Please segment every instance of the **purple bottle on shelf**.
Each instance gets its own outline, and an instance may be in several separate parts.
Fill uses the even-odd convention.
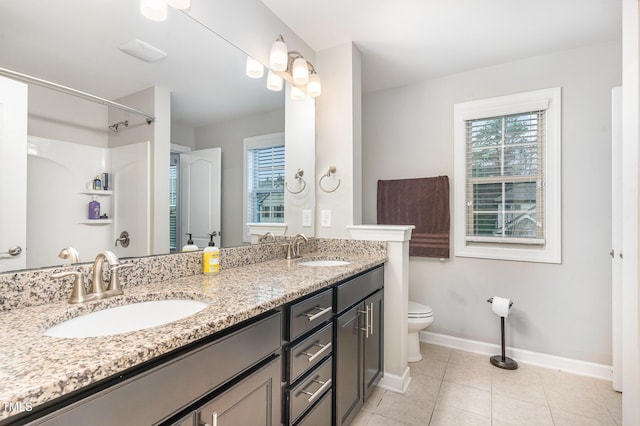
[[[95,195],[92,200],[89,204],[88,209],[88,218],[91,219],[100,219],[100,204],[97,200]]]

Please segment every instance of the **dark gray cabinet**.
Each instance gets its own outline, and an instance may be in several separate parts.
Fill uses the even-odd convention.
[[[287,425],[300,424],[312,424],[318,419],[327,417],[331,419],[332,415],[331,402],[327,403],[327,395],[331,393],[333,386],[333,302],[334,298],[333,288],[329,288],[316,294],[301,299],[287,306],[286,310],[288,321],[284,332],[287,342],[284,347],[285,370],[284,409],[283,423]]]
[[[337,286],[337,305],[343,308],[338,314],[335,321],[335,422],[337,426],[349,424],[355,416],[383,374],[383,269],[380,267]]]
[[[272,426],[280,424],[281,391],[280,386],[281,360],[277,358],[240,382],[213,399],[196,412],[196,426],[238,425],[249,426]]]

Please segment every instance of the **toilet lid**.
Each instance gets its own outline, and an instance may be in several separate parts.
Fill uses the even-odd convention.
[[[414,302],[409,301],[408,306],[408,318],[422,318],[431,317],[433,314],[431,307]]]

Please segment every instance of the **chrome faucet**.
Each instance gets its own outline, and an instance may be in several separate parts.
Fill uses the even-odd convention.
[[[300,247],[303,241],[302,240],[307,243],[308,239],[303,233],[298,233],[296,236],[289,240],[286,259],[295,259],[301,257],[300,251]]]

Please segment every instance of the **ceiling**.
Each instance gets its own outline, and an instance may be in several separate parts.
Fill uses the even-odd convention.
[[[261,0],[266,5],[316,52],[353,41],[362,54],[362,90],[367,92],[414,83],[418,81],[548,53],[621,38],[622,0],[402,0]],[[320,63],[317,71],[322,75]]]
[[[284,108],[284,92],[272,92],[266,89],[265,79],[253,80],[245,75],[245,54],[182,12],[169,8],[169,16],[166,22],[153,22],[141,16],[138,0],[113,0],[99,1],[77,0],[1,0],[0,5],[0,66],[113,100],[153,86],[168,88],[171,92],[171,107],[173,120],[195,127],[248,115]],[[154,63],[147,63],[123,53],[118,47],[134,39],[140,39],[168,53],[168,57]]]

